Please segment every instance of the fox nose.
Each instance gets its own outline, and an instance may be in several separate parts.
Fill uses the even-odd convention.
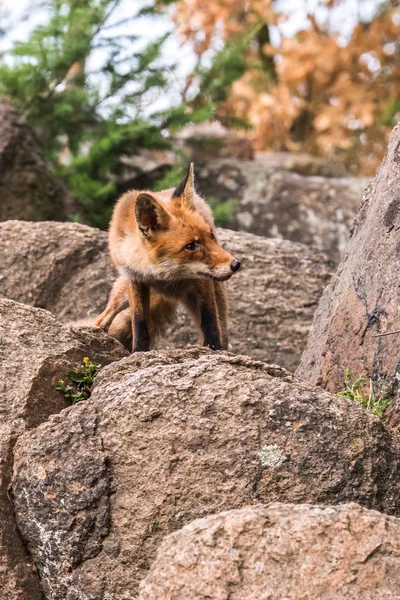
[[[235,259],[231,262],[230,266],[230,270],[231,268],[232,272],[236,272],[240,269],[241,265],[241,262]]]

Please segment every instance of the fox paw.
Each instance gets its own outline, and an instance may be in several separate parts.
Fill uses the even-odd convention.
[[[211,349],[215,351],[223,351],[224,349],[224,348],[220,343],[216,343],[210,342],[212,343],[208,343],[204,344],[205,346],[210,348]]]

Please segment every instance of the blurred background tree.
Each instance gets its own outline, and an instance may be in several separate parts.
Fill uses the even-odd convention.
[[[134,33],[129,35],[114,32],[122,23],[116,17],[120,0],[51,0],[48,4],[48,19],[45,24],[35,27],[26,41],[14,43],[10,50],[2,56],[0,67],[0,94],[8,98],[27,118],[36,130],[47,157],[54,165],[57,174],[64,180],[73,196],[80,201],[82,216],[96,225],[106,227],[111,213],[110,199],[115,191],[115,179],[121,166],[120,155],[135,153],[140,148],[164,148],[166,143],[161,130],[151,119],[144,117],[145,105],[154,89],[163,89],[168,83],[166,72],[174,65],[161,65],[159,59],[165,36],[148,44],[139,52],[132,53],[129,49],[138,38],[140,13],[136,12],[124,21]],[[93,71],[87,69],[88,60],[95,51],[101,52],[102,59],[97,69]],[[141,9],[156,14],[157,5]]]
[[[38,5],[46,13],[43,23],[32,27],[23,42],[13,39],[11,23],[3,16],[0,23],[4,40],[11,40],[0,55],[0,94],[8,98],[27,118],[36,130],[46,155],[79,204],[76,217],[101,227],[106,227],[118,191],[116,182],[123,168],[121,157],[134,155],[142,149],[165,149],[173,143],[175,135],[185,124],[216,120],[229,127],[242,127],[257,149],[299,151],[320,155],[343,163],[355,174],[372,175],[383,156],[389,132],[400,115],[400,11],[389,3],[376,0],[374,12],[366,19],[360,15],[351,31],[345,36],[335,30],[333,16],[344,0],[315,0],[310,16],[304,9],[304,26],[288,32],[285,2],[277,0],[140,0],[47,0]],[[152,24],[161,18],[168,25],[163,35],[152,34]]]

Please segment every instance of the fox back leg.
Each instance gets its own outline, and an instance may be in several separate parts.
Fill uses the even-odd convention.
[[[153,345],[156,338],[164,334],[167,327],[175,321],[177,312],[177,301],[171,298],[168,298],[161,294],[157,293],[150,296],[150,302],[149,329],[152,343]]]
[[[129,306],[128,289],[128,281],[120,276],[115,282],[111,291],[107,305],[105,309],[97,318],[95,322],[95,325],[107,331],[110,325],[118,314]]]
[[[111,323],[108,330],[108,334],[116,339],[125,346],[128,351],[132,351],[132,322],[131,311],[130,306],[117,314]]]
[[[150,339],[150,349],[154,346],[156,338],[164,333],[167,326],[175,320],[176,316],[177,302],[160,294],[152,294],[150,297],[150,307],[147,326]],[[132,311],[130,306],[116,315],[109,328],[108,333],[120,341],[128,350],[132,350],[133,342]]]

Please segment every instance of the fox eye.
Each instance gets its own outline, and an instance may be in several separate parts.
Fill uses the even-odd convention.
[[[198,242],[194,242],[194,241],[186,245],[185,245],[184,249],[186,250],[193,251],[197,250],[199,246]]]

